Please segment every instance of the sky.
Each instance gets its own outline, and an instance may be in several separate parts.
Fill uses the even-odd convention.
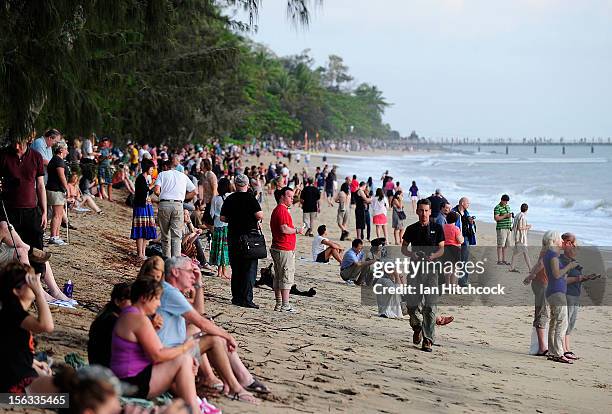
[[[311,24],[306,28],[291,25],[286,13],[287,0],[263,0],[257,22],[258,30],[251,38],[266,45],[280,56],[297,54],[308,48],[317,65],[324,66],[330,54],[340,55],[357,81],[378,85],[391,105],[383,119],[404,136],[414,130],[422,137],[466,137],[499,138],[548,137],[552,138],[611,137],[612,131],[612,0],[324,0],[320,6],[311,6]]]

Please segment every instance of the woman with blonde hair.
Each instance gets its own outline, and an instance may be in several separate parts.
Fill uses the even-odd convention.
[[[98,214],[102,214],[102,210],[97,205],[94,200],[90,195],[84,194],[81,191],[79,187],[79,176],[76,174],[71,174],[67,187],[67,194],[66,198],[69,206],[72,208],[79,208],[83,206],[90,208]]]
[[[567,293],[567,273],[577,266],[577,262],[571,262],[562,268],[559,261],[560,251],[563,242],[559,231],[548,231],[544,234],[542,243],[546,251],[543,256],[542,261],[548,281],[546,292],[546,299],[550,308],[550,317],[548,337],[548,358],[554,361],[569,364],[573,362],[564,355],[564,339],[568,325],[568,317],[566,293]]]

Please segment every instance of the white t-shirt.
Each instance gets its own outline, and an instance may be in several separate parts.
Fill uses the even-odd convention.
[[[377,197],[374,197],[371,203],[371,207],[372,215],[375,216],[381,214],[386,214],[387,212],[388,206],[388,202],[386,197],[383,197],[383,199],[379,201]]]
[[[322,243],[323,241],[328,239],[317,234],[314,238],[312,242],[312,250],[313,260],[316,260],[317,256],[322,252],[326,250],[328,246]]]
[[[528,230],[520,230],[521,227],[527,227],[526,213],[521,212],[515,217],[513,225],[513,229],[515,244],[527,246],[528,236],[527,238]]]
[[[170,170],[166,171],[162,171],[158,176],[155,185],[160,187],[160,191],[159,200],[184,200],[187,192],[195,191],[196,187],[186,175],[175,170]]]

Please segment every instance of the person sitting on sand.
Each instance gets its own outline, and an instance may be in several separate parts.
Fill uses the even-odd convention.
[[[364,258],[365,254],[363,251],[363,241],[360,239],[354,239],[351,244],[352,246],[344,255],[340,265],[340,277],[349,285],[354,285],[352,284],[360,285],[364,283],[370,270],[371,265],[376,262],[376,259],[366,260]]]
[[[320,225],[317,229],[317,234],[312,242],[312,254],[314,262],[323,263],[328,263],[331,256],[341,264],[343,250],[342,246],[332,241],[327,238],[327,230],[326,225]]]
[[[126,188],[130,194],[135,194],[135,186],[129,178],[130,174],[129,171],[129,167],[122,163],[120,163],[117,170],[112,177],[112,185],[111,183],[113,189],[119,189]],[[150,161],[152,165],[152,160],[147,160]]]
[[[34,248],[30,250],[30,246],[23,242],[23,241],[17,232],[13,229],[9,232],[9,227],[7,221],[0,221],[0,265],[7,263],[13,260],[17,260],[28,265],[32,262],[42,264],[48,261],[51,256],[51,253]]]
[[[165,279],[163,283],[164,290],[159,310],[164,322],[158,334],[160,339],[165,346],[174,346],[183,342],[187,337],[201,331],[203,334],[196,344],[198,355],[205,356],[223,379],[224,384],[218,380],[210,369],[206,369],[204,373],[206,385],[219,391],[227,390],[227,394],[230,398],[255,404],[260,402],[245,387],[267,391],[265,387],[250,375],[236,352],[237,345],[235,339],[227,332],[202,316],[204,309],[204,299],[201,274],[199,270],[188,258],[168,258],[165,263]],[[195,287],[196,293],[193,307],[187,300],[182,292]],[[202,358],[202,367],[207,368],[207,362]]]
[[[46,301],[39,275],[28,265],[16,261],[12,261],[0,268],[0,329],[3,333],[3,338],[0,342],[0,392],[22,394],[27,393],[42,393],[57,392],[53,384],[50,369],[47,364],[34,359],[33,335],[40,333],[50,333],[55,329],[49,306]],[[31,315],[28,311],[35,301],[38,316]]]
[[[164,260],[159,256],[153,256],[146,259],[143,263],[141,267],[137,276],[137,280],[146,277],[150,277],[160,282],[162,281],[164,273]]]
[[[102,210],[97,205],[91,195],[85,194],[82,193],[79,187],[79,176],[76,174],[72,174],[68,182],[67,189],[67,194],[66,198],[68,205],[72,208],[80,208],[85,207],[91,209],[98,214],[102,214]]]
[[[171,389],[174,394],[184,399],[190,406],[193,413],[200,412],[200,403],[196,393],[191,352],[197,341],[190,338],[179,345],[169,348],[163,346],[148,316],[154,314],[159,306],[163,288],[161,284],[153,279],[140,279],[132,283],[130,297],[132,305],[124,309],[116,323],[112,335],[112,346],[110,366],[115,375],[123,382],[134,385],[137,389],[133,397],[151,399]]]
[[[110,367],[112,340],[112,332],[122,310],[131,305],[130,296],[130,284],[123,282],[114,285],[111,294],[110,300],[96,317],[90,326],[88,343],[87,347],[88,355],[88,360],[90,365],[96,364],[106,367]]]

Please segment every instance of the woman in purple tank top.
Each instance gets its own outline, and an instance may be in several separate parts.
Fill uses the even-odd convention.
[[[132,306],[125,308],[121,314],[114,328],[112,339],[111,362],[111,369],[121,381],[134,385],[138,390],[134,397],[152,399],[171,389],[191,407],[193,413],[200,413],[200,406],[195,387],[195,379],[193,369],[193,359],[190,352],[197,343],[191,338],[181,345],[170,348],[164,348],[148,316],[154,314],[159,306],[162,289],[161,283],[152,279],[138,279],[131,286],[131,298]]]
[[[548,337],[548,354],[550,359],[562,363],[572,364],[572,361],[564,356],[565,351],[563,347],[565,334],[568,326],[568,317],[566,293],[567,289],[567,272],[577,266],[575,261],[562,268],[560,267],[559,258],[559,254],[562,243],[561,234],[556,231],[548,231],[544,234],[542,245],[547,249],[543,257],[542,261],[548,281],[546,292],[546,299],[550,308],[550,317]]]

